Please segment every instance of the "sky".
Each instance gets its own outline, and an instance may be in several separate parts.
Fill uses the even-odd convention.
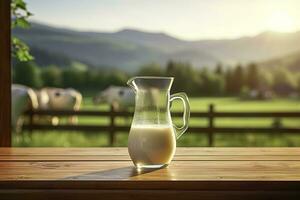
[[[153,32],[163,32],[178,38],[188,40],[210,39],[233,38],[255,35],[265,31],[290,32],[300,30],[300,0],[84,0],[26,0],[29,9],[34,15],[31,20],[42,22],[56,26],[75,29],[79,30],[112,32],[127,28]]]

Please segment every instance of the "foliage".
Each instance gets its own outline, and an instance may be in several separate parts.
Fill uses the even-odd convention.
[[[224,72],[223,66],[222,63],[218,63],[216,66],[215,71],[216,74],[222,76]]]
[[[126,85],[126,83],[129,77],[124,73],[120,71],[113,71],[109,73],[107,77],[107,81],[108,85],[127,86]]]
[[[77,88],[84,87],[84,75],[83,77],[84,72],[80,70],[71,68],[67,68],[62,71],[62,86],[65,87],[73,87]]]
[[[200,75],[201,81],[200,90],[202,90],[198,93],[203,94],[200,96],[220,96],[224,94],[224,81],[222,77],[220,75],[212,73],[207,71],[203,71]],[[194,95],[196,95],[195,93]]]
[[[232,95],[233,93],[233,88],[235,83],[234,82],[232,69],[228,68],[225,73],[224,75],[225,87],[225,93],[228,95]]]
[[[28,18],[33,14],[29,12],[27,8],[27,4],[22,0],[12,0],[11,3],[11,7],[12,21],[11,25],[12,29],[15,28],[28,28],[30,27],[30,23],[28,22]],[[12,55],[15,57],[20,61],[28,61],[33,60],[33,56],[29,53],[29,47],[23,41],[16,37],[12,36],[12,48],[13,46]]]
[[[291,73],[287,70],[283,68],[280,68],[276,70],[275,71],[273,74],[273,89],[277,94],[286,96],[287,95],[296,90],[297,85],[296,84],[296,79],[295,81]]]
[[[42,81],[41,77],[40,70],[37,66],[37,65],[32,62],[17,62],[14,69],[14,82],[20,84],[35,88],[38,88],[42,86]]]
[[[169,61],[166,68],[166,72],[165,72],[167,76],[171,76],[175,78],[172,88],[173,92],[177,92],[184,91],[190,94],[196,93],[200,89],[198,88],[197,88],[199,80],[199,76],[189,63],[185,63]]]
[[[245,77],[243,67],[241,65],[237,65],[234,70],[233,73],[233,77],[232,77],[234,81],[234,85],[233,83],[232,88],[233,86],[232,90],[234,95],[237,95],[241,93],[244,83],[244,75]]]
[[[300,75],[298,75],[297,78],[296,83],[297,81],[297,87],[298,95],[300,95]]]
[[[246,86],[244,86],[244,88],[243,86],[239,95],[240,99],[244,100],[248,100],[249,98],[250,91],[248,87]]]
[[[50,87],[58,87],[62,85],[62,71],[56,66],[50,66],[48,67],[43,69],[41,73],[41,77],[43,80],[44,87],[45,86]]]
[[[239,96],[243,98],[249,96],[254,95],[253,99],[256,99],[255,94],[261,94],[257,96],[263,96],[267,95],[269,100],[275,94],[279,96],[286,96],[292,93],[296,93],[299,88],[299,82],[297,74],[291,72],[280,68],[271,72],[261,71],[256,64],[244,65],[238,65],[224,69],[219,64],[217,68],[212,70],[205,68],[196,69],[188,63],[176,62],[170,60],[165,67],[152,63],[142,66],[139,71],[134,74],[128,74],[119,70],[106,70],[94,68],[90,68],[80,63],[73,63],[72,66],[60,68],[56,66],[39,67],[41,73],[37,73],[30,69],[31,76],[38,76],[33,78],[37,82],[43,83],[43,87],[71,87],[83,91],[87,89],[100,91],[112,85],[125,86],[128,79],[132,76],[171,76],[175,78],[172,88],[172,92],[177,92],[184,91],[190,96]],[[33,85],[33,87],[40,87],[40,84],[33,83],[29,81],[20,81],[20,73],[14,72],[21,69],[16,68],[13,72],[16,81],[24,83],[26,85]],[[26,71],[20,72],[26,74]]]
[[[160,65],[155,63],[151,63],[149,64],[143,65],[139,71],[138,70],[137,75],[148,76],[162,76],[164,75],[164,71]]]
[[[259,74],[258,67],[255,63],[251,63],[247,68],[247,72],[246,83],[250,90],[258,90],[259,88],[260,81],[259,78]]]

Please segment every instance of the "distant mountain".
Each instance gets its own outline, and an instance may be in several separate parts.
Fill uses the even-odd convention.
[[[181,40],[175,38],[165,34],[166,33],[155,33],[145,32],[129,29],[125,29],[123,30],[112,34],[117,38],[118,38],[137,44],[143,45],[157,49],[167,53],[171,53],[185,48],[188,46],[188,42]]]
[[[49,52],[46,50],[41,49],[34,47],[33,46],[30,50],[31,54],[34,55],[35,59],[35,61],[39,66],[43,66],[54,65],[62,67],[67,67],[71,65],[74,60],[69,58],[68,56],[54,52]]]
[[[260,63],[260,65],[266,69],[273,70],[279,67],[284,67],[291,71],[298,72],[300,72],[300,51],[298,51],[291,54],[277,58],[266,61]]]
[[[117,67],[131,71],[141,64],[148,62],[157,60],[161,56],[158,52],[150,48],[123,41],[114,40],[104,37],[88,36],[84,33],[64,29],[60,29],[33,23],[31,28],[27,30],[25,29],[18,29],[14,30],[13,34],[19,37],[29,44],[30,47],[36,49],[40,49],[46,52],[60,54],[71,59],[79,61],[92,66],[100,67],[105,66]]]
[[[218,62],[229,63],[227,64],[267,60],[276,57],[282,56],[300,50],[300,32],[290,33],[283,33],[265,32],[253,37],[245,37],[236,39],[188,41],[178,39],[170,36],[164,33],[158,33],[146,32],[130,29],[126,29],[116,32],[83,32],[60,28],[53,27],[37,23],[32,23],[32,27],[28,30],[24,29],[14,29],[13,34],[19,37],[29,44],[37,60],[46,65],[53,59],[53,64],[62,65],[66,63],[57,62],[56,59],[67,62],[74,60],[95,67],[112,67],[121,69],[127,71],[136,71],[141,65],[152,62],[163,64],[170,59],[178,61],[191,62],[195,67],[210,66],[214,65]]]
[[[300,50],[300,31],[292,33],[264,32],[256,36],[252,37],[244,37],[236,39],[224,40],[213,40],[193,42],[195,46],[202,49],[220,59],[220,61],[227,63],[246,62],[258,61],[265,60],[291,53]]]

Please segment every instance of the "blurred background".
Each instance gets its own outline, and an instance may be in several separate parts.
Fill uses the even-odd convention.
[[[178,146],[300,146],[300,0],[226,0],[222,1],[214,0],[171,0],[160,1],[132,0],[93,0],[85,1],[57,0],[48,1],[32,0],[13,0],[12,13],[14,54],[12,67],[14,96],[12,109],[14,134],[13,146],[111,146],[111,132],[102,132],[90,127],[95,126],[110,126],[112,122],[111,110],[123,112],[132,111],[133,103],[126,96],[126,81],[131,77],[140,75],[176,77],[171,92],[185,91],[190,98],[191,112],[241,112],[257,112],[257,117],[214,118],[212,123],[208,117],[191,118],[190,127],[213,127],[247,129],[225,134],[210,130],[195,131],[186,134],[178,140]],[[107,112],[107,117],[103,114],[88,116],[74,116],[70,112],[68,116],[28,114],[28,110],[44,110],[45,112],[65,109],[73,111],[100,111]],[[113,141],[113,146],[127,146],[128,131],[115,130]],[[130,126],[130,117],[117,117],[113,119],[114,126]],[[172,106],[172,111],[182,111],[179,103]],[[90,126],[88,131],[80,130],[77,126]],[[258,115],[263,112],[270,112],[269,116],[264,118]],[[262,128],[271,129],[264,131],[256,131]],[[175,118],[175,123],[180,122],[180,118]],[[278,112],[286,114],[281,116]]]

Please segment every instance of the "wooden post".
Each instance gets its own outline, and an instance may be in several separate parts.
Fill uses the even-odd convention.
[[[11,146],[11,39],[10,20],[11,16],[10,11],[10,0],[0,0],[0,88],[1,86],[0,93],[0,147],[7,147]]]
[[[29,113],[29,135],[31,136],[33,131],[34,121],[34,116],[32,108]]]
[[[114,145],[115,135],[115,110],[113,105],[111,105],[110,120],[109,138],[110,146],[113,146]]]
[[[209,123],[209,125],[208,129],[209,127],[208,136],[208,144],[211,148],[214,144],[213,143],[213,137],[214,131],[213,133],[214,125],[214,106],[215,105],[211,104],[209,106],[209,119],[208,117]]]

